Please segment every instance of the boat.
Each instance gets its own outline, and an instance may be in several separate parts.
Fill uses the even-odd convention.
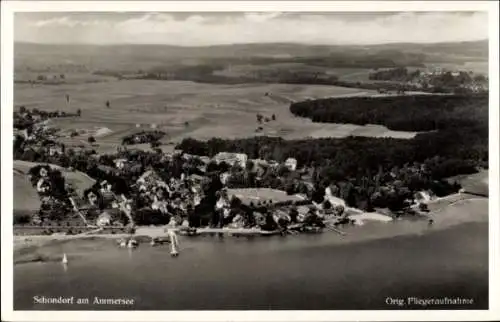
[[[323,228],[322,227],[312,226],[305,226],[304,228],[304,232],[309,233],[318,233],[322,232]]]
[[[120,247],[126,247],[127,245],[127,241],[124,239],[120,239],[118,243]]]
[[[282,234],[282,230],[270,230],[272,231],[261,230],[260,233],[260,235],[265,236],[279,235]]]
[[[136,240],[134,239],[130,239],[128,242],[127,247],[130,248],[134,248],[138,246],[138,244]]]
[[[68,262],[67,255],[64,253],[62,260],[63,265],[64,264],[67,264]]]

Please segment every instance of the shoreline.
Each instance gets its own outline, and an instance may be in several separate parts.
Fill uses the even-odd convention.
[[[404,236],[419,235],[446,230],[459,225],[474,223],[488,222],[488,215],[487,198],[468,198],[456,200],[449,200],[444,197],[437,201],[451,202],[429,213],[429,217],[407,218],[385,222],[370,221],[361,226],[345,226],[340,228],[346,232],[348,236],[342,236],[342,241],[336,245],[345,246],[357,243],[370,242],[376,240],[389,239]],[[73,257],[88,256],[94,252],[105,251],[112,247],[117,247],[113,240],[130,237],[141,238],[148,235],[147,231],[150,227],[144,228],[141,233],[132,234],[113,234],[60,236],[14,236],[14,265],[41,262],[49,262],[60,261],[63,251],[71,253]],[[460,207],[481,207],[482,212],[474,213],[464,210],[459,214]],[[435,222],[432,226],[428,226],[426,218],[433,218]],[[325,231],[319,235],[331,234],[339,236],[329,231]],[[161,229],[156,227],[150,229],[155,230]],[[212,242],[207,239],[207,243]]]

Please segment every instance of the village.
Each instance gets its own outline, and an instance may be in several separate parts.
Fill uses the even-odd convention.
[[[149,236],[153,245],[168,236],[167,231],[175,231],[187,235],[209,234],[254,235],[281,235],[311,232],[332,231],[343,235],[342,225],[363,224],[363,220],[391,221],[395,215],[388,213],[366,212],[346,205],[345,201],[338,197],[338,186],[332,184],[319,193],[311,178],[314,169],[299,166],[296,158],[288,158],[283,164],[272,160],[250,159],[243,153],[219,152],[212,157],[192,155],[179,150],[167,154],[156,148],[152,153],[136,149],[128,145],[118,146],[115,154],[98,154],[90,148],[67,147],[59,142],[57,129],[48,125],[45,118],[29,126],[19,126],[14,135],[15,158],[34,163],[29,172],[29,177],[40,198],[41,204],[39,211],[28,215],[15,217],[14,234],[27,235],[133,234],[139,230]],[[93,185],[86,187],[75,187],[65,181],[60,169],[82,172],[94,179]],[[408,211],[425,216],[427,202],[431,197],[423,192],[415,195],[413,200],[408,200]],[[148,137],[159,138],[162,132],[156,131],[142,131],[128,137],[129,141],[144,142]],[[21,125],[23,120],[33,120],[31,112],[24,109],[14,117]],[[153,226],[166,228],[160,231],[143,229]],[[128,245],[135,247],[136,239],[128,238]],[[126,244],[123,238],[119,244]]]

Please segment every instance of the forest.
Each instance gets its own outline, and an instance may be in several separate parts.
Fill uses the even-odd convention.
[[[376,124],[383,125],[392,130],[409,131],[429,131],[465,127],[474,127],[478,125],[487,126],[488,120],[488,94],[471,94],[467,95],[405,95],[399,96],[377,97],[334,98],[304,101],[290,104],[290,112],[296,116],[310,118],[313,122],[326,123],[349,123],[362,125],[369,124]]]

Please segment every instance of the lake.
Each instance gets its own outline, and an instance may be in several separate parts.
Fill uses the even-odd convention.
[[[420,306],[399,306],[386,304],[387,298],[419,297],[424,298],[471,298],[473,305],[427,306],[426,309],[488,309],[488,224],[486,219],[439,228],[429,226],[424,222],[399,221],[386,224],[368,224],[362,227],[347,228],[347,237],[331,233],[282,237],[277,236],[257,238],[181,237],[181,252],[178,258],[171,257],[167,246],[154,247],[144,244],[135,250],[119,249],[108,240],[109,244],[82,257],[68,255],[70,262],[66,268],[59,262],[18,264],[14,269],[14,305],[16,310],[202,310],[249,310],[288,309],[307,310],[425,309]],[[34,304],[33,296],[57,297],[62,296],[85,298],[125,298],[134,300],[134,305],[104,305]]]

